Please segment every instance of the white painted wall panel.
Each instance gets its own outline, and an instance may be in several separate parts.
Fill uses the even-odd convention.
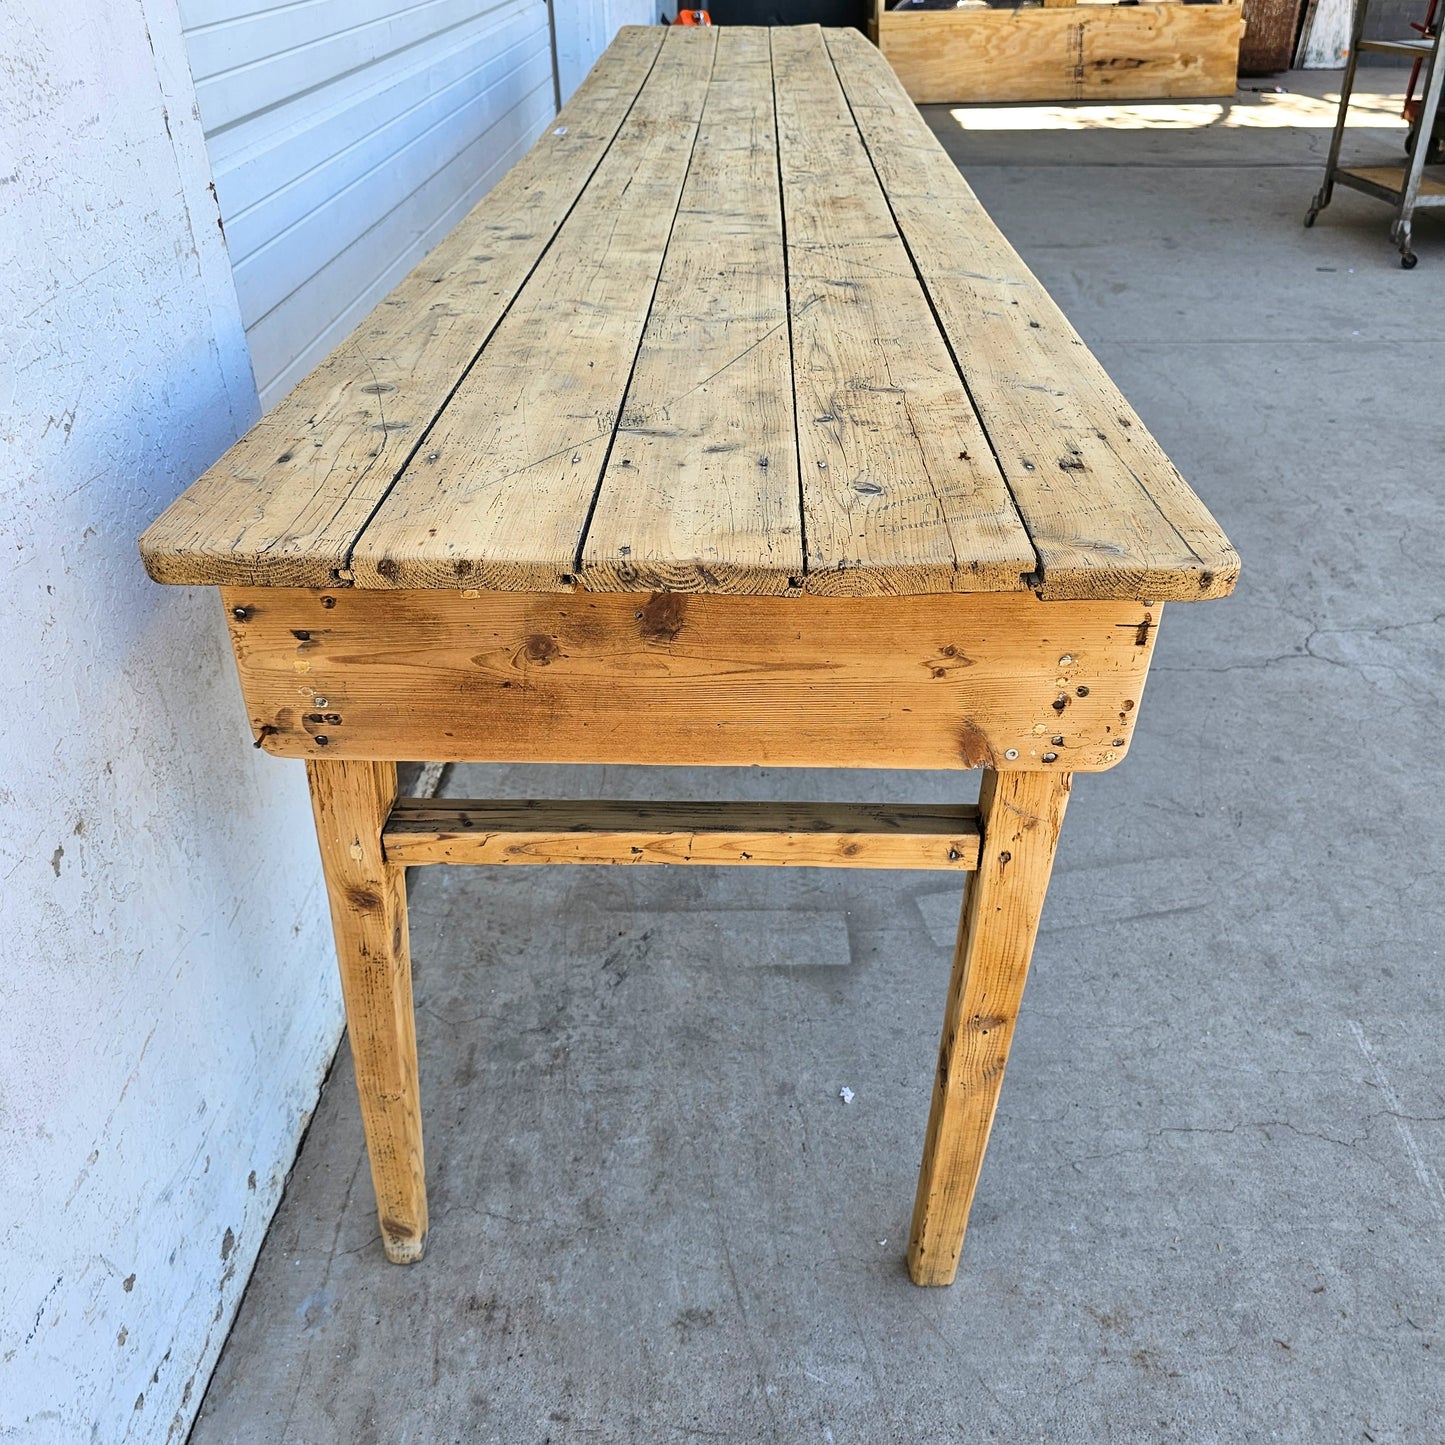
[[[436,246],[532,143],[530,134],[496,140],[485,133],[458,155],[446,170],[427,181],[362,237],[338,254],[287,298],[286,304],[264,314],[247,330],[253,361],[259,373],[273,376],[271,393],[279,399],[353,329],[419,258]],[[509,116],[509,123],[533,121],[535,135],[554,115],[549,66],[546,84],[533,91],[518,115]],[[378,277],[375,272],[375,254],[393,252],[399,258]],[[308,335],[317,338],[298,351],[296,337]],[[353,298],[341,313],[336,310],[338,298]]]
[[[678,9],[678,0],[555,0],[554,8],[557,37],[558,72],[562,98],[564,102],[576,90],[597,58],[624,25],[657,23],[664,11],[670,21]]]
[[[546,0],[308,0],[304,3],[258,4],[256,0],[182,0],[181,9],[201,113],[262,404],[271,405],[323,358],[529,146],[555,112]]]
[[[161,588],[145,578],[135,547],[139,530],[253,421],[259,411],[174,0],[7,0],[0,45],[0,554],[5,559],[0,641],[10,689],[0,759],[0,1166],[8,1206],[0,1221],[0,1439],[34,1445],[184,1441],[277,1200],[341,1028],[339,991],[302,769],[253,751],[214,590]]]

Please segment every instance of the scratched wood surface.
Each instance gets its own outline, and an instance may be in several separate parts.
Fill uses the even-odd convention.
[[[1134,602],[1043,603],[1028,593],[932,595],[907,598],[761,597],[706,594],[577,594],[341,589],[331,592],[254,587],[222,590],[242,689],[257,745],[276,755],[307,758],[423,756],[440,760],[736,765],[1107,770],[1122,760],[1131,744],[1161,609]]]
[[[627,27],[533,150],[332,356],[165,512],[141,539],[147,569],[160,582],[341,590],[444,589],[864,596],[1030,591],[1048,600],[1196,600],[1231,591],[1239,565],[1223,533],[982,209],[883,61],[858,32],[810,28]]]
[[[702,802],[664,803],[446,799],[404,799],[393,808],[382,834],[387,861],[401,866],[428,863],[511,865],[519,864],[805,866],[965,870],[978,866],[979,842],[976,809],[967,806]]]

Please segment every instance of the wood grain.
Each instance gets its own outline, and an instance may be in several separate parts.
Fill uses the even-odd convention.
[[[387,860],[394,864],[683,864],[963,870],[977,865],[979,843],[975,808],[954,806],[694,802],[660,803],[401,799],[394,808],[383,832]]]
[[[175,584],[256,583],[284,586],[331,586],[344,579],[356,537],[566,218],[629,112],[662,44],[661,27],[628,27],[533,149],[313,373],[228,451],[143,534],[139,549],[154,580]]]
[[[1029,594],[968,594],[902,598],[750,597],[678,593],[643,595],[335,591],[322,593],[274,589],[228,589],[223,593],[244,695],[258,743],[276,755],[685,764],[968,768],[984,765],[1100,771],[1126,754],[1157,630],[1158,610],[1131,603],[1044,604]]]
[[[779,154],[787,232],[798,444],[809,591],[834,595],[1019,590],[1036,566],[1035,555],[895,226],[817,28],[773,29],[774,71],[785,79],[776,91]]]
[[[146,532],[141,549],[153,576],[168,582],[419,589],[861,595],[1034,590],[1047,599],[1196,600],[1230,591],[1239,562],[1215,523],[986,215],[875,49],[851,30],[662,27],[625,30],[553,130],[359,332]],[[1144,10],[1088,5],[1019,13],[1068,24],[1085,11],[1132,17]],[[1181,23],[1215,7],[1165,6]]]
[[[1057,100],[1232,96],[1235,92],[1239,49],[1244,30],[1240,0],[1211,4],[1072,5],[1071,0],[1045,0],[1045,8],[1017,8],[884,12],[878,24],[880,50],[915,103],[996,103]]]
[[[414,1263],[424,1255],[428,1221],[404,870],[385,858],[380,832],[396,798],[396,768],[394,762],[308,761],[307,771],[334,928],[352,1056],[384,1247],[392,1263]]]
[[[387,496],[353,550],[352,569],[359,586],[403,588],[453,586],[553,590],[570,587],[585,524],[603,469],[668,244],[693,149],[714,58],[715,29],[671,28],[624,127],[564,226],[431,432],[418,459]]]
[[[716,60],[696,146],[657,290],[583,552],[578,580],[591,590],[663,589],[767,594],[798,590],[803,571],[795,431],[770,52],[765,28],[719,28]]]
[[[968,883],[946,1005],[938,1064],[911,1229],[907,1264],[915,1284],[948,1285],[955,1277],[968,1218],[996,1108],[1070,788],[1069,774],[1034,772],[1003,774],[985,772],[979,803],[983,836],[979,867]]]
[[[828,44],[859,129],[890,197],[895,216],[955,354],[1040,561],[1039,595],[1052,599],[1126,594],[1153,600],[1194,600],[1228,594],[1237,579],[1239,560],[1224,535],[1051,299],[1009,245],[898,85],[883,57],[855,31],[829,31]],[[1068,19],[1069,12],[1024,12]],[[1191,14],[1208,7],[1172,7]]]

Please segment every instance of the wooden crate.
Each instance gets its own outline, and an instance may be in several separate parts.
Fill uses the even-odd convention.
[[[1157,3],[1136,5],[1053,3],[1020,9],[887,10],[876,0],[869,31],[915,103],[948,103],[1208,97],[1234,94],[1239,50],[1244,29],[1242,0],[1208,4]]]

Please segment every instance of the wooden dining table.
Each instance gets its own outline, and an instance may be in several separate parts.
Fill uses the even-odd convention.
[[[1235,585],[1239,561],[1219,527],[993,223],[873,46],[857,31],[803,28],[624,28],[532,150],[342,344],[151,525],[140,549],[157,582],[219,587],[256,747],[307,763],[384,1248],[399,1264],[423,1257],[427,1212],[404,870],[417,864],[695,864],[964,870],[968,877],[927,1124],[907,1260],[917,1283],[954,1279],[1074,773],[1109,770],[1129,753],[1164,602],[1221,598]],[[984,770],[977,807],[948,794],[889,806],[399,798],[396,760]]]

